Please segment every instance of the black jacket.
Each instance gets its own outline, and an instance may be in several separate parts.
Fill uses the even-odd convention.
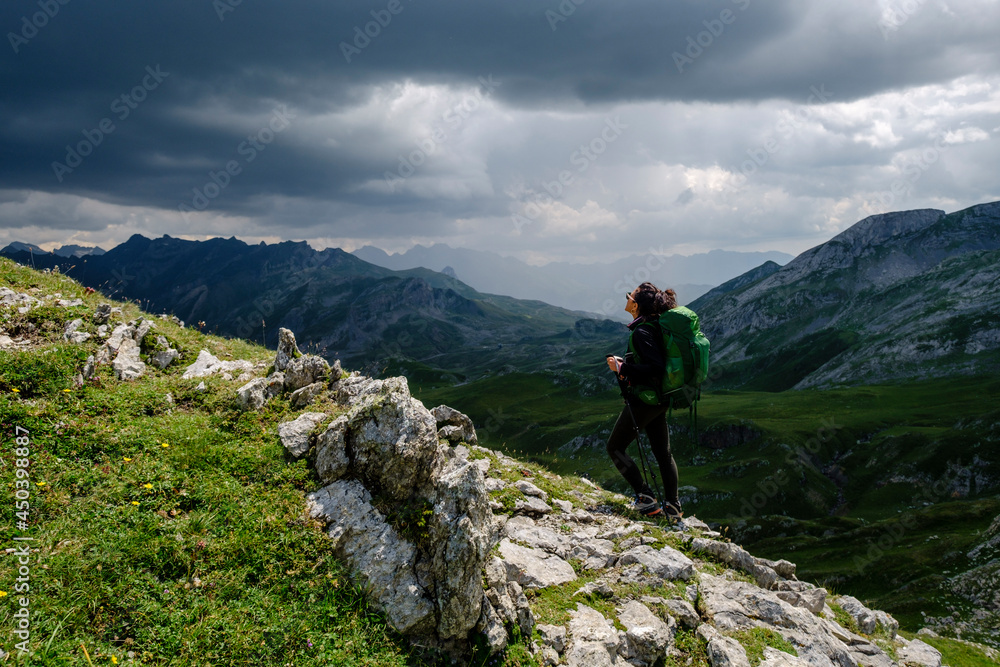
[[[631,342],[638,354],[639,359],[635,359],[627,347],[624,359],[620,372],[630,386],[641,386],[657,388],[661,386],[666,362],[662,335],[658,323],[658,316],[654,315],[636,318],[629,326]]]

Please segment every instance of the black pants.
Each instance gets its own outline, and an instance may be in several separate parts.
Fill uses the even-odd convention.
[[[631,408],[640,429],[644,429],[660,471],[663,482],[665,495],[664,500],[679,507],[678,494],[678,474],[676,464],[670,451],[669,434],[666,421],[666,406],[651,406],[641,402],[632,402]],[[626,450],[629,445],[636,437],[636,430],[627,408],[624,408],[613,429],[607,443],[607,451],[618,470],[636,493],[647,493],[655,496],[646,486],[639,469]]]

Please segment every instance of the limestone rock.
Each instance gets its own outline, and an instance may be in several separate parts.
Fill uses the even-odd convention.
[[[327,417],[324,413],[306,412],[294,420],[280,424],[278,428],[278,433],[283,445],[290,455],[296,458],[300,457],[307,452],[310,446],[310,436],[315,427]]]
[[[206,350],[201,350],[195,362],[188,367],[182,376],[183,379],[205,377],[216,374],[231,378],[234,373],[241,375],[254,371],[253,363],[244,360],[228,361],[222,361]],[[113,332],[112,340],[115,334]]]
[[[677,579],[688,580],[694,575],[694,563],[678,551],[667,546],[658,551],[647,545],[642,545],[630,549],[621,555],[618,563],[625,564],[639,563],[655,574],[665,579]]]
[[[543,644],[552,648],[558,653],[562,653],[565,650],[567,642],[567,631],[564,626],[560,626],[544,624],[539,624],[537,628]]]
[[[508,539],[500,541],[499,551],[507,570],[508,578],[527,588],[543,588],[564,583],[575,580],[577,576],[572,567],[562,559],[539,549],[525,547],[515,544]]]
[[[672,628],[649,610],[645,605],[636,601],[630,601],[618,610],[618,618],[621,624],[626,628],[625,639],[625,653],[627,657],[637,659],[650,665],[666,655],[667,650],[672,643],[676,628]]]
[[[884,612],[869,609],[856,599],[850,596],[839,596],[836,601],[857,623],[860,631],[866,634],[873,634],[880,625],[894,637],[899,627],[898,621]]]
[[[257,378],[238,388],[237,392],[241,407],[245,410],[257,410],[265,405],[267,398],[265,394],[267,386],[267,381],[263,378]]]
[[[902,648],[897,651],[900,663],[909,667],[942,667],[942,656],[940,651],[919,639],[913,639]]]
[[[343,415],[336,419],[317,437],[316,446],[316,469],[321,481],[325,483],[329,483],[342,478],[347,472],[350,461],[346,449],[346,437],[348,421],[348,417]]]
[[[337,556],[349,564],[352,570],[364,578],[366,592],[395,628],[405,634],[431,634],[437,622],[435,606],[419,582],[415,570],[417,555],[415,547],[400,537],[371,504],[371,495],[358,480],[340,480],[308,495],[308,508],[311,516],[328,521],[328,533]],[[472,620],[474,624],[478,618],[478,613]]]
[[[301,356],[301,352],[298,350],[295,338],[294,333],[285,328],[279,328],[278,337],[278,345],[274,363],[275,371],[284,371],[288,365],[290,361]]]
[[[755,578],[762,588],[771,588],[778,580],[778,575],[776,571],[761,562],[736,544],[701,538],[692,538],[691,547],[696,552],[708,553],[728,564],[742,569]]]
[[[65,328],[63,338],[67,341],[73,343],[80,343],[84,342],[90,338],[91,334],[78,330],[83,324],[83,319],[77,318],[68,323]]]
[[[595,610],[579,602],[576,610],[570,610],[569,633],[572,639],[572,645],[566,656],[568,665],[577,665],[581,667],[610,666],[620,664],[618,653],[622,642],[618,632],[611,623]]]
[[[429,541],[433,549],[430,566],[434,581],[439,619],[437,633],[440,638],[464,637],[480,615],[483,598],[482,579],[482,567],[493,543],[489,509],[481,471],[469,462],[456,458],[446,465],[434,481],[434,489],[431,495],[433,510],[429,524]],[[526,598],[518,612],[522,633],[529,637],[534,623]]]
[[[508,640],[508,635],[506,631],[502,620],[488,600],[484,600],[482,606],[481,614],[479,620],[476,625],[476,630],[484,635],[490,650],[490,654],[494,655],[500,652],[507,646]]]
[[[800,658],[771,647],[765,647],[763,658],[758,667],[812,667],[812,663],[807,662]]]
[[[283,370],[284,376],[284,391],[292,392],[312,384],[328,380],[331,370],[329,363],[324,359],[316,355],[304,355],[289,361]]]
[[[464,442],[470,445],[477,445],[478,441],[474,425],[471,419],[459,411],[444,405],[440,405],[431,410],[439,427],[439,437],[453,444]]]
[[[715,637],[708,643],[707,650],[710,664],[714,667],[750,667],[750,663],[745,650],[737,641],[729,637],[720,635]]]
[[[140,378],[145,373],[146,365],[141,359],[139,346],[131,337],[123,337],[121,344],[118,348],[116,356],[113,362],[113,366],[116,377],[121,380],[134,380]]]
[[[298,409],[304,408],[314,401],[326,388],[325,382],[316,382],[296,390],[290,395],[289,399],[292,407]]]

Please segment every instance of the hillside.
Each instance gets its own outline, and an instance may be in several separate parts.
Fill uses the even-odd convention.
[[[710,293],[693,303],[711,340],[717,385],[768,390],[862,384],[995,372],[1000,365],[1000,258],[1000,204],[992,202],[947,215],[934,209],[872,215],[825,243],[802,254],[779,269],[738,281],[729,289]]]
[[[404,378],[381,381],[346,372],[298,349],[285,331],[277,354],[255,345],[205,335],[168,318],[147,315],[132,303],[112,303],[60,274],[41,274],[1,260],[0,412],[16,455],[4,469],[9,488],[24,491],[26,506],[6,505],[7,542],[26,557],[0,562],[3,593],[29,618],[2,646],[22,664],[207,664],[386,665],[458,663],[520,665],[694,665],[749,664],[776,667],[810,664],[941,665],[938,647],[952,667],[990,665],[987,650],[898,627],[895,618],[798,578],[792,562],[755,558],[694,517],[674,526],[635,517],[618,497],[577,476],[560,475],[467,443],[476,434],[441,426],[455,417],[411,399]],[[456,568],[456,552],[473,554],[483,566]],[[334,497],[355,498],[359,511],[351,511]],[[990,556],[994,540],[988,539],[977,555]],[[30,589],[15,589],[17,577],[30,579]],[[478,596],[441,595],[467,588]]]

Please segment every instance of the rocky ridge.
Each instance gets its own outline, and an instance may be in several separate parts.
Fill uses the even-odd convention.
[[[986,203],[950,214],[931,209],[882,214],[863,219],[826,243],[806,251],[781,268],[755,280],[735,279],[727,289],[711,292],[690,305],[700,314],[703,328],[712,341],[713,362],[718,368],[750,363],[753,376],[776,372],[788,375],[777,389],[818,387],[989,372],[995,370],[1000,341],[997,329],[1000,305],[995,287],[1000,246],[1000,203]],[[811,357],[793,371],[779,369],[790,358]]]
[[[684,659],[694,650],[704,652],[710,665],[749,665],[748,649],[762,654],[765,667],[941,665],[940,653],[922,641],[901,638],[896,620],[848,596],[831,596],[824,588],[796,579],[794,563],[756,558],[693,516],[673,525],[644,519],[630,511],[624,497],[606,492],[585,479],[564,478],[472,444],[475,431],[467,417],[443,405],[430,411],[410,395],[405,378],[376,379],[341,372],[329,374],[311,400],[314,408],[279,426],[279,436],[290,457],[310,459],[324,486],[308,495],[307,512],[325,524],[333,552],[349,565],[390,624],[414,641],[466,660],[475,647],[499,655],[513,643],[525,643],[545,665],[652,665],[669,656]],[[284,330],[274,368],[309,357],[298,352],[291,331]]]

